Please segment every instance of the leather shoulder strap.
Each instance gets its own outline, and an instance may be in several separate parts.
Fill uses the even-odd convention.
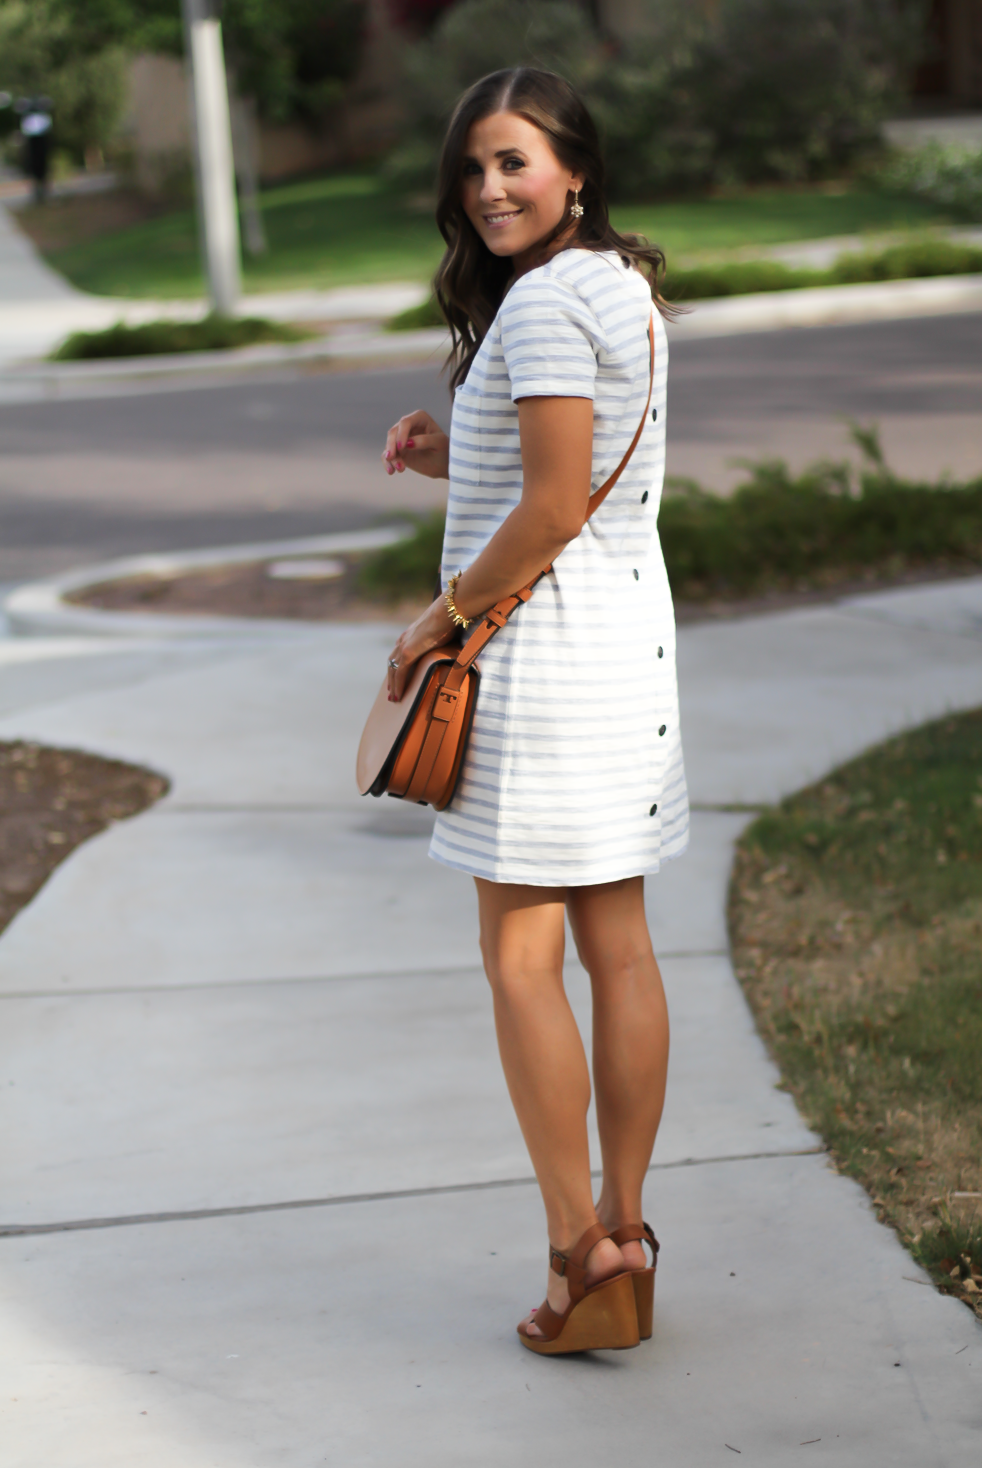
[[[527,585],[499,602],[487,612],[460,652],[455,667],[463,671],[470,666],[487,644],[505,624],[518,605],[528,601],[537,582],[552,569],[551,562]],[[604,483],[591,495],[588,503],[587,520],[595,513],[619,479],[634,453],[645,426],[652,397],[655,359],[654,311],[648,325],[649,351],[649,388],[644,412],[629,446],[617,467]],[[447,683],[457,682],[451,673]]]

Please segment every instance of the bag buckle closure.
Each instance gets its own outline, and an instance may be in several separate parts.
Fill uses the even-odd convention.
[[[459,693],[441,687],[437,692],[432,717],[447,722],[452,721],[455,714]]]

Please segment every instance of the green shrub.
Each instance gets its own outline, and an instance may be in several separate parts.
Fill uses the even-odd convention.
[[[943,239],[922,239],[896,245],[876,254],[846,254],[839,259],[829,272],[830,283],[905,279],[977,272],[982,271],[982,248]]]
[[[776,261],[761,260],[669,269],[665,283],[666,297],[681,302],[798,288],[940,276],[982,271],[982,248],[941,239],[926,238],[897,245],[880,252],[845,253],[827,270],[792,268]]]
[[[50,361],[70,361],[232,349],[263,343],[293,343],[308,339],[317,334],[309,330],[259,318],[229,318],[213,313],[202,320],[194,322],[158,321],[132,327],[121,323],[102,331],[73,333],[51,354]]]
[[[880,124],[899,99],[898,79],[911,56],[918,0],[719,0],[713,20],[687,0],[666,0],[647,14],[642,37],[616,43],[595,30],[584,7],[561,0],[463,0],[446,11],[429,37],[406,49],[404,91],[409,120],[406,137],[387,162],[388,178],[407,187],[432,189],[440,143],[454,100],[476,78],[502,67],[528,63],[561,72],[582,89],[604,133],[612,197],[623,200],[646,200],[666,191],[741,181],[810,179],[838,171],[880,144]]]
[[[658,528],[674,596],[687,601],[745,597],[870,577],[894,577],[911,568],[931,567],[961,570],[982,566],[982,477],[966,484],[916,484],[899,479],[885,464],[876,429],[852,425],[851,435],[864,454],[866,466],[858,475],[848,462],[814,464],[795,477],[781,460],[747,464],[748,477],[729,498],[709,493],[691,481],[669,481],[660,509]],[[394,599],[427,595],[433,588],[441,558],[444,521],[442,511],[419,520],[414,536],[364,558],[358,581],[365,594]]]
[[[957,216],[969,221],[982,221],[982,150],[972,150],[930,143],[919,150],[897,154],[876,176],[881,186],[891,191],[915,195],[947,207]]]
[[[748,465],[749,476],[728,499],[712,495],[691,484],[663,499],[659,519],[659,531],[674,595],[687,600],[758,595],[873,575],[895,576],[908,569],[933,565],[966,568],[982,565],[982,477],[965,485],[915,484],[899,479],[885,466],[875,432],[854,429],[854,437],[867,455],[867,466],[857,477],[847,463],[818,463],[794,477],[781,460]]]
[[[405,331],[447,326],[445,319],[434,296],[430,296],[426,301],[415,307],[410,308],[400,313],[388,322],[388,331]]]
[[[81,162],[89,147],[108,149],[126,107],[128,85],[126,53],[119,44],[88,44],[84,29],[80,29],[70,7],[53,0],[4,0],[0,7],[0,87],[16,93],[49,95],[53,103],[53,145],[69,154],[75,164]]]
[[[828,270],[793,268],[774,260],[724,262],[719,264],[669,269],[664,286],[666,298],[681,303],[761,292],[980,272],[982,268],[982,248],[941,239],[924,238],[891,247],[881,252],[846,253]],[[387,324],[393,332],[443,326],[444,319],[434,297],[400,314]]]
[[[409,122],[404,141],[396,147],[384,165],[385,176],[398,187],[433,189],[440,147],[453,106],[463,90],[484,75],[512,65],[529,64],[561,72],[575,82],[584,83],[597,49],[597,38],[583,7],[569,0],[461,0],[442,14],[431,35],[405,49],[403,91]]]
[[[827,283],[826,272],[804,269],[793,269],[779,262],[763,260],[669,269],[664,286],[666,297],[671,300],[682,302],[760,292],[769,292]]]
[[[435,511],[425,517],[417,517],[415,533],[410,537],[366,556],[359,570],[358,586],[366,595],[392,600],[421,597],[434,593],[440,569],[445,519],[443,511]]]

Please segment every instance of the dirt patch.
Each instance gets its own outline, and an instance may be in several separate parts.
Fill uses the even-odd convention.
[[[27,742],[0,742],[0,933],[39,890],[53,870],[82,843],[115,822],[139,813],[164,795],[170,786],[164,777],[149,770],[75,750],[58,749]]]
[[[345,567],[342,576],[326,580],[284,580],[271,577],[267,561],[204,569],[173,576],[141,575],[100,583],[65,597],[70,604],[123,612],[150,612],[313,621],[411,621],[425,608],[426,600],[410,596],[394,601],[367,597],[357,585],[358,559],[341,557]],[[913,573],[888,579],[846,579],[819,590],[813,588],[752,598],[699,602],[675,601],[676,619],[680,625],[788,610],[803,606],[831,604],[846,595],[959,578],[955,572],[947,571]]]
[[[136,576],[93,585],[65,599],[73,604],[123,612],[149,612],[295,620],[314,622],[379,620],[409,622],[428,604],[412,598],[393,601],[370,599],[357,586],[358,562],[354,557],[329,557],[344,567],[340,575],[326,579],[280,579],[270,574],[270,567],[286,563],[290,558],[210,568],[174,576]]]
[[[150,200],[135,190],[118,189],[106,192],[51,199],[43,205],[32,205],[16,211],[15,217],[17,225],[44,254],[124,229],[175,210],[173,204]]]

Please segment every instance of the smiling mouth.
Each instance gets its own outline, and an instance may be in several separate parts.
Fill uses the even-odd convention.
[[[515,211],[492,214],[484,216],[484,221],[489,228],[500,228],[519,216],[522,211],[520,209]]]

